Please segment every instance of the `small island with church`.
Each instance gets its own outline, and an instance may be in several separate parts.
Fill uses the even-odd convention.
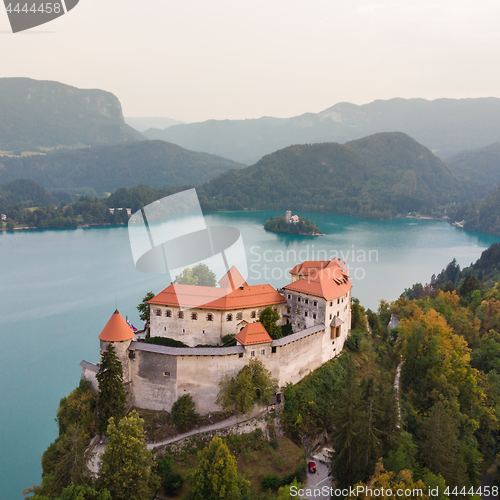
[[[315,223],[308,219],[302,219],[296,215],[292,215],[290,210],[287,210],[285,218],[281,216],[271,217],[264,225],[264,229],[271,232],[298,235],[323,235]]]

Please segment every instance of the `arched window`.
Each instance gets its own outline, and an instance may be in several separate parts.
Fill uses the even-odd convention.
[[[193,320],[197,320],[198,318],[198,314],[196,312],[192,312],[194,313],[191,313],[191,319]]]
[[[208,313],[206,318],[208,322],[209,321],[213,321],[213,315],[212,313]]]
[[[172,317],[172,311],[168,309],[166,311],[166,317],[170,317],[168,318]]]
[[[160,310],[159,308],[155,310],[156,316],[160,316],[162,315],[161,308]]]
[[[178,313],[178,317],[179,319],[183,319],[184,317],[184,313],[183,311],[179,311]]]
[[[256,318],[256,312],[255,310],[251,312],[251,318],[254,318],[252,319]]]
[[[226,321],[232,321],[233,317],[232,319],[232,314],[230,313],[226,315]]]
[[[242,315],[243,317],[242,312],[238,312],[236,316],[236,320],[242,320],[243,318],[242,319]]]

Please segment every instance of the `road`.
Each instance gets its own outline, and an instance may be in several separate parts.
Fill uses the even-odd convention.
[[[325,465],[309,457],[308,461],[315,461],[317,470],[316,474],[311,474],[307,469],[307,484],[303,489],[320,489],[324,486],[331,486],[331,478],[328,477],[328,469],[327,465]],[[330,494],[326,495],[303,497],[308,498],[311,500],[322,499],[330,499]]]

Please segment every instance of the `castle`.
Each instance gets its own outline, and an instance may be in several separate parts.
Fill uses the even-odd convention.
[[[173,404],[181,395],[189,393],[195,402],[199,412],[205,414],[219,409],[215,403],[219,389],[219,383],[225,375],[233,376],[253,358],[260,359],[282,388],[288,383],[296,383],[309,373],[340,353],[350,332],[351,316],[351,284],[346,264],[337,259],[329,261],[307,261],[297,265],[290,271],[291,282],[278,291],[269,285],[248,285],[236,268],[232,267],[219,282],[219,287],[210,287],[172,284],[149,301],[151,337],[169,337],[183,342],[190,347],[169,347],[141,342],[118,311],[113,314],[99,336],[101,354],[112,342],[123,367],[123,378],[132,405],[146,409],[170,411]],[[280,316],[278,325],[291,324],[293,334],[273,340],[258,321],[260,313],[265,307],[272,307]],[[100,365],[82,361],[82,378],[87,379],[97,389],[96,375]],[[229,334],[236,334],[236,346],[222,348],[222,338]],[[201,344],[220,345],[221,347],[194,347]]]

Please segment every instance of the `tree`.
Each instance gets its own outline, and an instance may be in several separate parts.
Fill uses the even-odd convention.
[[[10,219],[8,219],[6,224],[6,228],[9,230],[13,230],[15,227],[15,222]]]
[[[125,414],[126,394],[123,385],[123,374],[122,365],[115,353],[114,345],[110,343],[102,354],[99,370],[96,377],[99,385],[99,390],[97,398],[98,426],[98,431],[102,434],[106,433],[109,418],[114,417],[118,420],[122,418]]]
[[[117,424],[114,417],[110,418],[108,429],[108,444],[102,456],[98,485],[103,488],[107,488],[111,493],[113,500],[147,500],[153,498],[159,486],[159,478],[152,472],[152,465],[153,461],[151,452],[147,450],[143,434],[143,420],[133,411],[131,414],[123,418]]]
[[[265,367],[261,361],[256,359],[252,359],[249,364],[243,367],[238,373],[236,377],[230,377],[226,375],[221,381],[219,385],[220,388],[216,403],[225,410],[232,410],[247,413],[251,410],[256,402],[263,404],[268,404],[278,385],[277,380],[271,378],[271,374]]]
[[[333,434],[335,453],[332,457],[331,467],[339,487],[348,487],[363,479],[365,467],[364,467],[366,435],[363,431],[364,424],[366,417],[362,402],[362,395],[355,366],[349,355],[345,370],[342,375],[336,404],[334,410],[334,422],[335,430]]]
[[[137,307],[138,312],[139,311],[140,315],[140,319],[145,322],[149,322],[150,318],[150,310],[148,302],[150,300],[155,296],[153,292],[148,292],[145,296],[141,302]]]
[[[269,305],[261,312],[259,316],[259,320],[262,324],[272,339],[279,339],[282,335],[281,328],[275,323],[281,318],[278,312],[273,310]]]
[[[62,491],[61,495],[57,500],[112,500],[110,492],[106,489],[99,491],[91,487],[78,486],[73,484],[71,484]]]
[[[190,477],[191,489],[188,499],[193,500],[242,500],[248,496],[249,492],[249,482],[243,479],[241,475],[238,473],[236,460],[231,454],[227,446],[220,437],[215,437],[208,446],[198,452],[196,466]]]
[[[360,490],[360,494],[349,495],[349,499],[369,500],[376,498],[380,500],[391,500],[397,495],[398,499],[407,500],[412,500],[416,498],[423,500],[429,500],[426,486],[422,480],[414,481],[412,472],[408,470],[404,470],[398,473],[385,471],[382,461],[381,459],[377,464],[373,475],[366,484],[360,482],[355,485],[353,489],[356,493]],[[379,493],[374,497],[375,491]],[[387,494],[388,490],[391,494]],[[400,494],[396,493],[400,490]]]
[[[182,431],[186,430],[188,427],[197,423],[199,419],[199,415],[196,411],[195,404],[190,394],[184,394],[173,404],[171,414],[173,423]]]
[[[192,268],[186,267],[180,274],[175,277],[174,283],[188,285],[208,286],[212,287],[216,287],[216,274],[210,270],[210,269],[206,264],[200,263]]]

